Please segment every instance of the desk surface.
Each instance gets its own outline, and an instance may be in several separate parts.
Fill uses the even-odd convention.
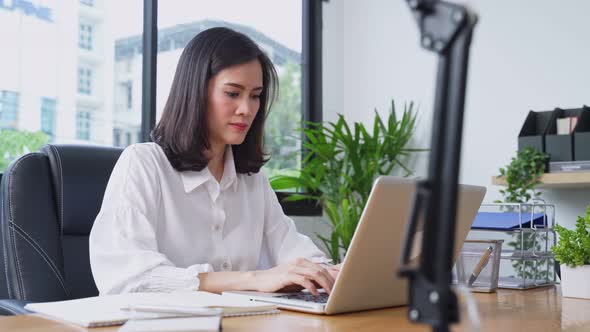
[[[585,300],[561,297],[560,289],[552,287],[523,291],[503,290],[490,294],[474,294],[477,301],[482,323],[482,331],[512,331],[525,332],[554,331],[590,331],[590,300]],[[223,331],[280,331],[284,330],[295,331],[352,331],[356,332],[369,331],[431,331],[427,326],[411,324],[406,317],[407,307],[403,307],[331,316],[324,316],[283,311],[277,315],[226,318],[223,321]],[[34,315],[0,317],[0,331],[86,331],[86,329],[53,321]],[[451,330],[456,331],[470,331],[470,325],[466,321]],[[97,332],[116,331],[119,327],[89,329]]]

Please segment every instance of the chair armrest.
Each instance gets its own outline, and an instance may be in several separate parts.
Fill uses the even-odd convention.
[[[30,302],[23,300],[5,299],[1,299],[0,302],[0,316],[7,316],[14,315],[29,314],[33,312],[25,309],[24,306]]]

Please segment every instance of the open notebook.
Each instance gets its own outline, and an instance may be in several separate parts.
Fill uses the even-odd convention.
[[[123,324],[135,315],[127,309],[136,305],[145,305],[169,307],[192,309],[207,308],[222,308],[224,317],[233,316],[268,314],[279,313],[274,304],[255,303],[245,299],[199,291],[197,292],[169,293],[134,293],[115,295],[110,295],[56,302],[34,303],[25,305],[26,309],[52,318],[80,325],[86,327],[93,327]],[[155,318],[159,316],[151,314],[145,317]],[[167,317],[167,314],[162,314],[161,317]]]

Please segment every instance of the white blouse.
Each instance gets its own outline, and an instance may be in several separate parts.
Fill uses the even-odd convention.
[[[113,294],[127,292],[197,290],[199,286],[198,273],[217,271],[246,271],[269,268],[286,262],[298,257],[304,257],[316,262],[330,262],[309,238],[297,232],[293,221],[284,214],[266,176],[260,172],[252,175],[236,174],[232,149],[227,147],[223,177],[219,183],[206,168],[199,172],[193,171],[178,172],[171,165],[161,148],[156,143],[142,143],[130,146],[124,150],[112,172],[104,197],[101,209],[94,223],[89,239],[90,263],[96,285],[101,294]]]

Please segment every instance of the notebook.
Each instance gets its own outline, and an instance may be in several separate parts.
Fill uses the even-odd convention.
[[[255,303],[248,300],[199,291],[198,292],[156,293],[134,293],[102,296],[56,302],[35,303],[27,304],[26,309],[51,318],[76,324],[85,327],[92,327],[116,325],[122,324],[132,317],[138,318],[138,314],[127,310],[130,306],[147,304],[164,306],[185,307],[188,311],[192,308],[221,308],[223,317],[235,316],[279,313],[274,304]],[[151,313],[146,313],[146,318],[170,317],[170,314],[155,315]]]

